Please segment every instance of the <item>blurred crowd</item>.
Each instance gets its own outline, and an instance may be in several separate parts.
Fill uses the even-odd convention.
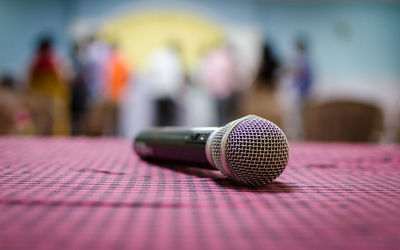
[[[296,91],[300,105],[306,99],[312,83],[312,67],[308,57],[306,43],[300,39],[295,43],[296,53],[291,67],[283,67],[268,44],[264,44],[258,70],[254,75],[249,85],[244,83],[238,71],[238,62],[233,49],[229,44],[219,44],[203,48],[196,66],[189,70],[184,68],[181,55],[182,48],[177,41],[171,40],[153,51],[144,72],[135,72],[134,62],[129,62],[119,50],[117,44],[113,44],[93,35],[73,45],[69,57],[61,57],[55,48],[53,39],[49,34],[39,38],[28,68],[26,81],[19,80],[9,75],[2,75],[0,91],[0,134],[48,135],[85,135],[94,136],[99,135],[132,137],[141,129],[147,126],[213,126],[222,125],[240,116],[251,113],[266,117],[281,126],[283,113],[276,90],[280,75],[291,74],[293,82],[290,86]]]
[[[90,37],[85,41],[74,45],[70,58],[61,58],[55,49],[53,40],[51,36],[47,35],[40,38],[37,42],[37,46],[27,70],[27,78],[25,82],[20,82],[12,76],[4,75],[1,80],[1,88],[0,109],[1,113],[0,133],[5,133],[47,135],[112,135],[116,134],[118,103],[122,92],[129,77],[129,72],[127,64],[114,46],[98,40],[94,37]]]

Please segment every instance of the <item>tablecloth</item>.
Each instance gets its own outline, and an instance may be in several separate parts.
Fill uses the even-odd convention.
[[[161,166],[141,161],[132,149],[132,141],[112,138],[83,138],[0,137],[0,249],[400,249],[400,145],[392,145],[321,143],[290,143],[290,160],[284,173],[272,184],[256,188],[242,186],[232,183],[217,171],[186,166]]]

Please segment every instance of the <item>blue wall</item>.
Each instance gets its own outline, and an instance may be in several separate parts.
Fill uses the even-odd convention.
[[[324,3],[301,1],[303,2],[286,2],[253,0],[249,1],[229,0],[217,1],[208,0],[198,1],[190,0],[182,4],[190,9],[200,9],[216,20],[227,23],[243,23],[255,25],[261,29],[265,37],[273,43],[282,59],[289,60],[292,53],[293,41],[298,34],[305,34],[310,41],[312,50],[312,57],[317,66],[318,73],[325,76],[338,75],[353,77],[393,78],[400,79],[400,3],[360,2],[349,4],[343,1]],[[68,50],[68,39],[65,33],[69,24],[76,18],[101,18],[115,13],[119,10],[136,9],[144,6],[142,1],[117,0],[111,1],[85,0],[40,0],[36,1],[24,0],[0,0],[0,72],[9,71],[21,75],[26,69],[26,64],[34,46],[32,42],[40,32],[50,30],[54,33],[57,39],[58,48],[65,54]],[[156,6],[169,6],[178,2],[165,1]],[[146,1],[146,6],[153,5]]]
[[[19,0],[11,1],[0,0],[0,73],[5,72],[11,72],[17,74],[22,74],[27,66],[27,63],[35,46],[34,42],[39,35],[45,31],[50,31],[56,38],[56,42],[63,50],[66,46],[66,41],[65,28],[68,22],[65,18],[64,4],[62,1],[44,0],[39,1]]]
[[[293,40],[299,32],[303,32],[309,36],[312,47],[313,56],[318,65],[321,74],[332,74],[373,76],[378,78],[390,75],[400,77],[400,5],[385,3],[367,3],[347,4],[343,2],[336,4],[332,3],[326,4],[265,4],[257,10],[258,23],[264,23],[264,33],[270,35],[286,57],[290,54]]]

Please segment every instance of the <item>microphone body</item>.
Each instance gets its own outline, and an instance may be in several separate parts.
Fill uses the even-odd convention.
[[[218,127],[190,128],[168,127],[160,127],[143,131],[136,136],[134,144],[134,149],[141,158],[150,161],[164,161],[176,163],[191,164],[189,165],[209,168],[214,168],[207,159],[206,152],[206,144],[210,135],[218,129]]]
[[[226,176],[239,183],[254,186],[260,186],[271,182],[283,172],[287,164],[289,156],[289,145],[286,136],[278,126],[271,122],[255,115],[249,115],[233,121],[221,127],[186,128],[172,127],[162,127],[149,129],[138,134],[134,141],[134,149],[142,159],[150,161],[158,161],[183,163],[192,166],[197,166],[217,169]]]

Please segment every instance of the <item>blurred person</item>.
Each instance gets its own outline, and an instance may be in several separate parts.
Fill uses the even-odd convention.
[[[126,87],[121,96],[120,105],[120,111],[118,129],[118,135],[122,136],[126,138],[134,138],[139,132],[147,127],[154,125],[154,107],[152,90],[150,84],[145,80],[147,80],[144,74],[137,73],[130,77]]]
[[[128,65],[125,59],[114,44],[110,48],[109,57],[107,61],[107,80],[106,87],[107,89],[105,106],[105,121],[106,121],[104,130],[105,134],[110,135],[116,135],[117,131],[119,116],[119,112],[122,95],[125,90],[130,76],[128,75],[130,74]]]
[[[2,88],[4,90],[15,90],[16,86],[16,81],[14,77],[11,74],[5,73],[1,75],[0,80],[0,88]]]
[[[88,102],[89,92],[87,84],[85,80],[85,76],[86,70],[85,66],[83,62],[82,55],[85,44],[82,42],[78,42],[73,45],[71,56],[75,73],[70,85],[71,89],[71,100],[70,104],[71,118],[71,135],[81,135],[85,133],[85,121],[88,109]]]
[[[111,133],[108,128],[109,119],[107,115],[109,112],[109,107],[107,103],[107,96],[108,70],[110,58],[110,45],[105,41],[94,35],[87,40],[82,53],[82,62],[84,71],[83,74],[83,80],[85,83],[87,90],[87,110],[85,120],[85,134],[92,136],[98,136]]]
[[[215,101],[213,95],[203,86],[197,80],[192,72],[190,79],[187,80],[187,84],[185,86],[185,94],[183,100],[183,121],[184,126],[192,127],[201,126],[205,127],[210,126],[215,126],[217,122],[216,112],[215,107]]]
[[[17,92],[16,87],[16,82],[14,78],[7,74],[6,74],[1,77],[0,82],[0,134],[34,134],[34,128],[32,115],[28,108],[26,107],[23,96]]]
[[[86,69],[85,76],[85,80],[88,84],[89,96],[92,101],[103,101],[106,95],[107,71],[108,61],[110,57],[110,45],[105,41],[101,39],[94,35],[89,38],[83,52],[82,59]]]
[[[265,43],[263,47],[262,53],[262,57],[260,65],[259,72],[257,78],[257,82],[262,85],[268,87],[275,87],[277,80],[277,72],[280,66],[280,64],[278,60],[272,50],[271,46],[267,43]]]
[[[312,85],[312,67],[308,52],[308,48],[306,43],[304,39],[298,39],[295,43],[296,54],[294,60],[294,66],[293,70],[294,78],[294,85],[298,92],[299,96],[301,100],[305,100],[308,96],[310,92]]]
[[[154,124],[158,126],[177,125],[180,121],[179,112],[180,98],[184,87],[185,77],[181,57],[180,47],[175,41],[171,41],[165,46],[158,49],[153,52],[149,60],[147,71],[145,74],[145,80],[149,85],[151,90],[155,113]]]
[[[280,104],[276,87],[280,64],[273,52],[269,44],[265,43],[263,47],[263,51],[258,73],[254,83],[249,89],[245,91],[241,97],[240,109],[241,115],[254,114],[264,117],[280,126],[282,122],[282,109]]]
[[[15,117],[17,113],[17,109],[19,105],[18,101],[18,97],[14,94],[14,81],[12,77],[8,75],[1,76],[0,87],[0,134],[9,134],[15,132],[16,126],[15,121]]]
[[[237,106],[236,99],[237,99],[235,91],[238,84],[238,75],[236,61],[231,49],[227,46],[217,46],[209,48],[204,52],[204,56],[199,64],[198,73],[198,80],[211,94],[215,100],[217,118],[217,122],[220,126],[232,120],[236,117]]]
[[[62,77],[62,68],[61,61],[53,50],[53,39],[49,36],[44,36],[39,39],[37,48],[29,69],[29,93],[33,107],[36,133],[42,135],[69,135],[68,98],[68,90]]]
[[[308,47],[305,38],[299,38],[294,42],[295,54],[293,61],[292,75],[293,79],[293,86],[296,93],[296,97],[294,101],[294,106],[291,110],[291,113],[287,115],[290,117],[287,122],[291,124],[293,134],[296,139],[303,139],[305,134],[304,127],[304,118],[306,114],[307,110],[307,106],[310,98],[311,90],[313,83],[313,75],[312,64],[309,56]]]
[[[119,103],[121,99],[121,96],[125,88],[129,78],[129,73],[130,74],[128,65],[125,59],[118,49],[114,43],[111,47],[108,64],[108,98],[115,103]]]

